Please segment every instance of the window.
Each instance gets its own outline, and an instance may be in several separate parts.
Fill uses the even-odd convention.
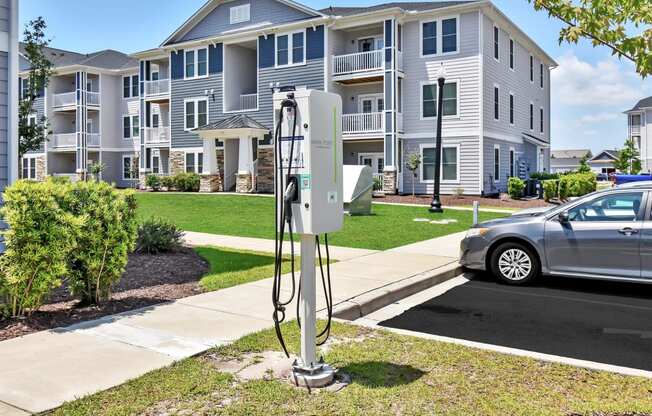
[[[136,138],[139,137],[140,130],[139,117],[138,115],[124,115],[123,118],[123,138],[126,139]]]
[[[429,118],[437,116],[437,108],[438,88],[437,84],[422,84],[422,100],[422,118]],[[445,83],[443,91],[443,116],[456,116],[458,113],[458,84],[457,81],[451,82]]]
[[[510,39],[509,50],[510,54],[510,58],[509,65],[510,69],[514,70],[515,66],[515,60],[514,51],[515,53],[514,47],[515,47],[513,39]]]
[[[122,173],[123,180],[129,180],[136,179],[138,176],[137,170],[135,164],[135,157],[130,155],[126,155],[128,156],[123,156],[123,160]]]
[[[31,126],[36,126],[37,124],[37,115],[35,114],[30,114],[28,117],[28,125]]]
[[[185,171],[189,173],[196,173],[200,174],[203,173],[203,152],[186,152],[185,157]]]
[[[540,88],[544,89],[544,66],[541,62],[540,67]]]
[[[495,144],[494,149],[494,181],[499,183],[500,179],[500,146]]]
[[[153,71],[151,74],[151,80],[154,81],[158,81],[160,76],[158,71]]]
[[[458,52],[459,46],[459,21],[458,17],[449,17],[431,21],[421,22],[421,57],[436,55],[441,51],[442,54],[449,54]],[[438,31],[441,26],[441,36],[438,36]]]
[[[136,116],[132,116],[132,137],[136,138],[140,136],[140,124],[139,117],[137,114]]]
[[[230,24],[234,24],[239,23],[246,22],[250,20],[250,4],[239,5],[241,6],[230,7]]]
[[[510,177],[514,177],[516,172],[515,161],[515,150],[512,148],[510,148],[509,155],[509,171],[510,169],[509,175]]]
[[[185,130],[191,130],[208,124],[208,100],[205,98],[198,98],[196,99],[190,99],[185,101],[185,113],[184,117],[185,121]]]
[[[493,31],[494,54],[494,59],[498,60],[499,62],[499,28],[496,26],[494,26]]]
[[[630,116],[630,126],[640,126],[641,124],[641,115],[639,114],[633,114],[631,115]]]
[[[22,79],[21,86],[21,98],[24,99],[28,98],[29,92],[29,79]]]
[[[530,126],[530,130],[534,130],[534,106],[531,102],[529,108]]]
[[[634,192],[630,193],[622,193],[603,196],[573,208],[569,210],[569,220],[575,222],[632,222],[636,221],[641,217],[643,194],[642,192]]]
[[[22,174],[21,178],[25,179],[36,180],[36,158],[34,157],[24,156],[22,160]]]
[[[449,146],[442,146],[441,175],[441,182],[457,182],[459,177],[459,148],[457,145],[453,146],[447,145]],[[434,182],[435,172],[435,147],[428,145],[426,146],[422,146],[421,151],[422,164],[421,167],[421,182]]]
[[[131,94],[131,78],[129,77],[123,77],[123,98],[130,98]]]
[[[134,75],[132,76],[127,76],[123,77],[123,98],[135,98],[139,96],[139,75]],[[90,91],[92,86],[89,86],[88,89]]]
[[[185,78],[191,78],[204,77],[208,75],[208,48],[202,48],[201,49],[189,50],[185,52]]]
[[[509,104],[509,114],[510,124],[513,125],[514,125],[515,121],[514,108],[515,104],[514,99],[514,94],[512,93],[510,93]]]
[[[530,81],[533,82],[534,82],[534,59],[532,55],[530,55]]]
[[[498,86],[494,86],[494,119],[499,121],[500,117],[499,94],[499,88]]]
[[[544,133],[544,109],[542,108],[540,108],[540,133]]]
[[[398,113],[402,115],[403,105],[403,79],[399,77],[398,79],[397,88],[397,101]]]
[[[152,114],[152,121],[151,119],[152,128],[158,128],[160,124],[160,115],[158,114]]]
[[[278,35],[276,38],[276,66],[283,66],[301,64],[305,63],[305,31],[288,34]]]
[[[132,97],[138,97],[139,95],[139,77],[138,75],[134,75],[131,77],[132,89]]]

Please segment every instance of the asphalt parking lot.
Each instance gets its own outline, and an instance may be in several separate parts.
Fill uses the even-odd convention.
[[[652,285],[648,285],[547,277],[539,280],[537,284],[527,287],[516,287],[499,284],[486,274],[469,274],[470,281],[408,310],[402,314],[378,324],[384,326],[567,357],[645,370],[652,371]]]

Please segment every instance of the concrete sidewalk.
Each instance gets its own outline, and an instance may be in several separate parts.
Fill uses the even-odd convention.
[[[66,402],[115,386],[153,370],[170,365],[174,362],[200,353],[212,347],[232,342],[246,335],[272,326],[271,278],[247,284],[79,324],[71,327],[42,332],[0,343],[0,416],[30,414],[55,408]],[[461,235],[457,234],[384,252],[356,251],[351,249],[333,250],[334,257],[343,260],[331,266],[333,281],[333,294],[336,310],[374,310],[385,305],[408,288],[412,290],[432,283],[437,276],[448,275],[457,268],[457,249]],[[189,234],[190,243],[218,245],[264,251],[269,242]],[[289,282],[285,278],[284,294],[289,295]],[[319,307],[324,308],[323,296],[319,293]]]

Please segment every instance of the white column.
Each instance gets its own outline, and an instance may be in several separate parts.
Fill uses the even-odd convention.
[[[316,243],[314,235],[307,235],[301,234],[301,272],[300,276],[301,282],[301,295],[300,299],[299,312],[302,324],[301,329],[301,358],[303,366],[307,368],[312,368],[317,364],[316,353],[316,302],[315,257]]]
[[[242,175],[249,174],[253,174],[253,153],[252,138],[249,136],[243,136],[239,138],[239,153],[238,174]]]
[[[204,174],[211,174],[211,175],[219,173],[217,160],[216,151],[215,139],[203,139],[203,155],[204,159],[203,168]]]

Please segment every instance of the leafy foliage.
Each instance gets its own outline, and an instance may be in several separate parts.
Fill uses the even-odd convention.
[[[49,134],[49,124],[45,115],[35,123],[30,123],[30,118],[34,113],[34,103],[48,85],[53,66],[44,53],[44,48],[48,46],[50,41],[46,39],[45,30],[47,26],[42,16],[27,23],[24,33],[24,55],[31,65],[30,71],[19,107],[19,144],[18,148],[19,158],[29,151],[38,150]]]
[[[589,157],[589,153],[588,153],[583,157],[581,158],[578,169],[578,173],[589,173],[591,172],[591,168],[589,164],[588,163]]]
[[[413,176],[412,185],[412,195],[415,196],[415,184],[417,177],[417,173],[421,167],[422,161],[420,153],[413,153],[409,155],[409,156],[405,166],[408,170],[412,172]]]
[[[534,172],[529,175],[530,179],[543,181],[544,180],[559,179],[559,175],[557,173],[543,172]]]
[[[169,176],[164,176],[160,178],[160,184],[164,189],[165,187],[168,191],[174,189],[174,181],[173,177]]]
[[[138,236],[136,246],[136,251],[142,253],[153,254],[157,254],[161,252],[167,252],[176,250],[182,246],[184,233],[174,224],[166,220],[158,218],[149,218],[142,222],[138,229]]]
[[[6,249],[0,260],[0,294],[4,293],[7,300],[5,313],[11,316],[20,316],[38,309],[51,290],[60,286],[63,278],[69,273],[68,262],[69,256],[76,247],[80,231],[85,219],[64,211],[57,202],[70,190],[71,184],[57,184],[51,181],[40,183],[25,181],[19,181],[4,191],[4,205],[2,209],[2,215],[9,228],[3,232]]]
[[[106,168],[105,164],[101,162],[93,162],[89,167],[89,171],[92,176],[97,180],[99,181],[101,175]]]
[[[161,180],[158,175],[150,174],[148,174],[145,178],[145,186],[152,189],[152,190],[156,191],[160,190],[161,186]]]
[[[518,199],[523,196],[523,192],[525,188],[525,182],[521,179],[517,177],[510,177],[508,183],[508,192],[509,196],[513,199]]]
[[[614,163],[614,167],[621,173],[634,174],[639,174],[642,168],[640,157],[640,154],[633,140],[627,139],[624,144],[624,148],[620,150],[619,157]]]
[[[553,200],[558,198],[559,194],[559,186],[560,180],[552,179],[550,180],[546,180],[542,182],[543,186],[544,194],[544,198],[547,203]]]
[[[184,192],[198,192],[200,187],[200,176],[195,173],[179,173],[173,176],[174,188],[179,191]]]
[[[597,187],[597,183],[596,176],[592,173],[578,173],[574,174],[564,175],[559,182],[559,199],[565,201],[570,197],[579,197],[596,191]]]
[[[577,1],[563,0],[527,0],[533,3],[536,10],[546,10],[548,14],[560,20],[567,25],[560,31],[559,42],[577,43],[580,38],[585,38],[591,40],[594,46],[603,45],[611,48],[614,55],[627,58],[635,63],[638,72],[643,78],[652,73],[652,3],[648,0],[581,0]],[[641,27],[645,28],[637,34],[627,33],[632,28],[637,30]]]

